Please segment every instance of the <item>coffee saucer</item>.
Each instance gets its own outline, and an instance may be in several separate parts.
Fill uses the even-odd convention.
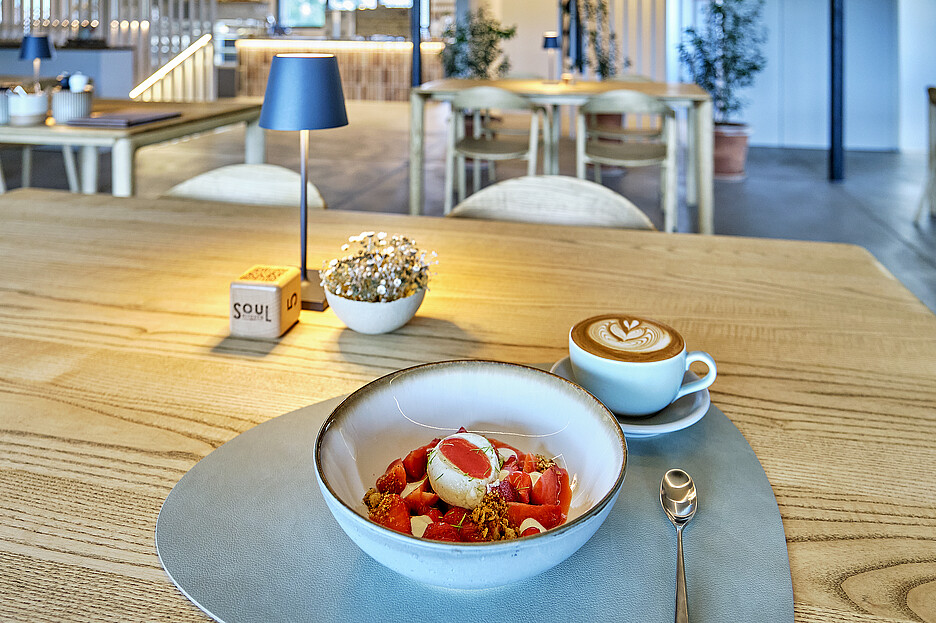
[[[633,417],[615,414],[626,437],[633,438],[645,438],[673,432],[689,427],[701,419],[708,412],[711,402],[708,388],[680,398],[657,413],[641,417]],[[576,382],[569,358],[565,357],[557,362],[550,368],[550,372],[572,382]],[[692,372],[687,370],[684,382],[699,378]]]

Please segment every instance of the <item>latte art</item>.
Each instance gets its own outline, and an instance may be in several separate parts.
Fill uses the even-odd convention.
[[[672,340],[671,335],[658,326],[645,323],[638,320],[615,319],[613,320],[601,320],[594,323],[588,328],[588,335],[597,342],[611,349],[632,352],[651,352],[664,349]]]
[[[609,314],[586,319],[576,324],[571,331],[571,339],[582,349],[600,357],[624,361],[656,361],[668,359],[681,353],[685,346],[682,336],[672,328],[664,324],[644,318],[614,314]]]

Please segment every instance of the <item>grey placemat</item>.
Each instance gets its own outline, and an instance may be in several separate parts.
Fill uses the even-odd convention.
[[[156,544],[163,567],[180,590],[206,613],[225,623],[293,621],[602,621],[672,622],[674,615],[676,534],[659,505],[659,482],[666,469],[680,467],[688,471],[699,485],[700,510],[683,534],[690,614],[693,623],[793,621],[793,601],[787,549],[780,516],[769,482],[749,445],[732,423],[714,406],[700,422],[685,430],[653,438],[628,441],[628,464],[622,492],[607,520],[587,544],[560,565],[527,581],[480,591],[447,590],[426,586],[398,575],[368,558],[341,530],[326,507],[315,478],[312,453],[317,430],[337,403],[337,398],[278,417],[241,434],[200,461],[176,484],[162,507],[156,526]]]

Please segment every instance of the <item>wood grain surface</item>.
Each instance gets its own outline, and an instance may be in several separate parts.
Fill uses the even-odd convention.
[[[228,284],[252,264],[293,264],[299,251],[296,210],[170,200],[126,199],[21,189],[0,198],[0,621],[202,621],[207,619],[176,590],[160,567],[154,546],[154,526],[161,503],[181,476],[211,450],[254,425],[308,404],[348,392],[385,373],[417,363],[454,358],[490,358],[541,365],[565,356],[568,329],[576,320],[608,310],[625,310],[663,321],[681,330],[690,348],[707,350],[720,365],[711,398],[744,434],[762,462],[779,502],[788,541],[797,621],[936,621],[936,318],[864,250],[853,246],[324,211],[310,213],[310,265],[335,256],[346,237],[367,229],[407,234],[440,255],[429,293],[413,322],[392,334],[366,337],[344,329],[333,313],[302,312],[301,322],[280,339],[255,341],[228,337]]]

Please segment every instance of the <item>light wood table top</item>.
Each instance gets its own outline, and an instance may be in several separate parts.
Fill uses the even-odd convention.
[[[149,102],[115,99],[94,99],[93,112],[108,112],[127,111],[138,112],[153,111],[180,112],[179,117],[121,128],[72,126],[65,124],[56,124],[50,116],[46,124],[34,126],[0,126],[0,142],[43,144],[91,144],[110,145],[115,139],[130,138],[138,142],[146,135],[161,135],[182,136],[236,122],[259,119],[262,102],[262,98],[233,98],[209,103],[185,103]],[[144,144],[166,140],[161,137],[155,141],[146,140]]]
[[[494,86],[535,99],[547,97],[549,102],[566,103],[582,103],[589,97],[609,91],[623,89],[641,92],[665,100],[675,100],[688,102],[712,100],[710,94],[696,84],[688,83],[673,83],[650,81],[618,81],[612,80],[602,81],[580,80],[568,83],[562,82],[549,82],[539,79],[513,79],[509,78],[490,80],[446,78],[425,83],[413,89],[419,93],[434,96],[451,96],[461,90],[481,86]]]
[[[172,487],[197,461],[230,438],[270,418],[357,388],[380,375],[412,364],[454,358],[489,358],[542,365],[565,356],[568,327],[580,318],[612,308],[658,318],[680,329],[691,348],[709,351],[720,365],[711,400],[740,428],[759,458],[776,493],[788,543],[798,621],[934,621],[936,609],[936,318],[864,250],[847,245],[590,229],[327,211],[310,213],[310,264],[332,257],[347,237],[366,229],[406,234],[440,254],[431,290],[413,322],[391,335],[365,336],[345,330],[332,313],[303,312],[301,322],[279,340],[253,341],[228,337],[228,283],[253,263],[290,264],[298,253],[295,210],[177,201],[70,195],[53,191],[17,190],[0,200],[0,620],[198,621],[206,618],[175,589],[162,570],[154,549],[154,526],[160,506]]]

